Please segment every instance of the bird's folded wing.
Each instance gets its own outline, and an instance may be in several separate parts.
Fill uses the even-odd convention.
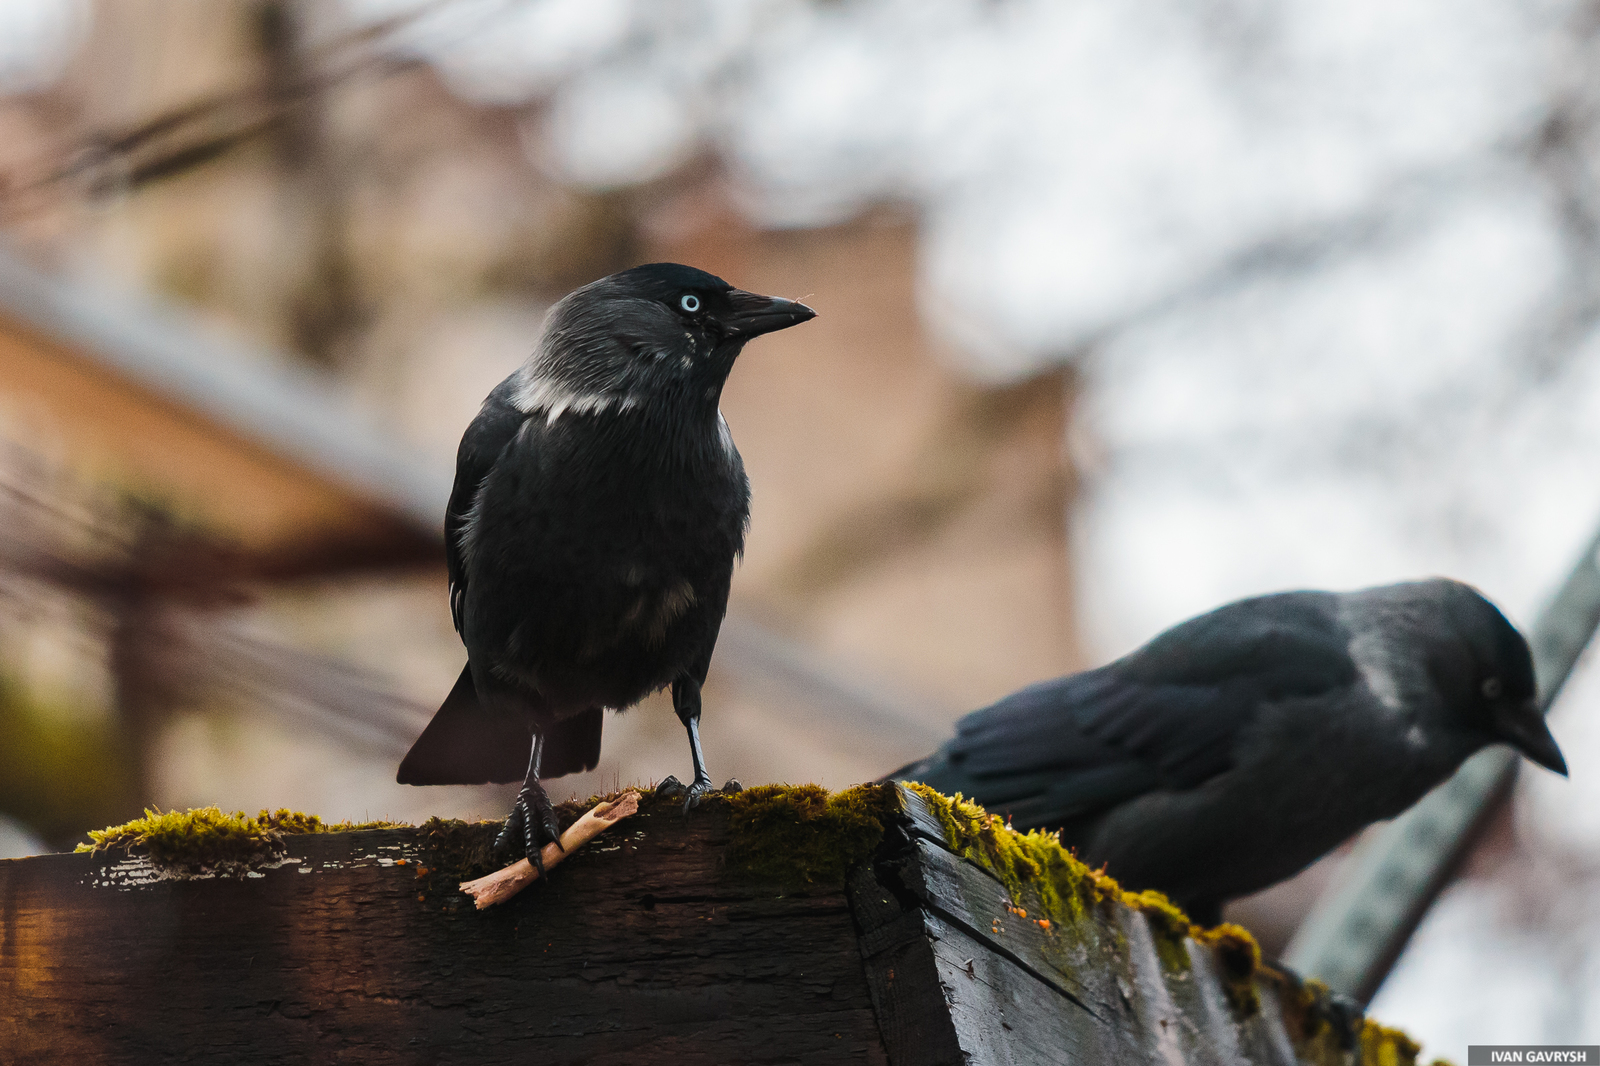
[[[454,625],[459,634],[462,629],[462,607],[467,585],[465,557],[472,513],[482,484],[528,416],[509,402],[515,379],[509,378],[493,390],[464,434],[458,450],[457,471],[445,518],[445,534],[450,602]]]
[[[1225,606],[1167,630],[1139,650],[1103,668],[1103,691],[1075,703],[1074,723],[1088,735],[1145,759],[1176,787],[1193,787],[1228,768],[1236,740],[1265,706],[1289,699],[1314,697],[1353,684],[1360,675],[1348,652],[1348,636],[1337,620],[1334,598],[1328,593],[1294,592],[1254,598]]]
[[[1020,827],[1056,826],[1085,817],[1153,789],[1191,789],[1230,768],[1238,741],[1264,707],[1284,699],[1313,696],[1353,682],[1357,676],[1337,623],[1313,593],[1293,593],[1236,604],[1175,627],[1130,656],[1102,668],[1030,686],[960,720],[956,736],[931,757],[897,771],[896,778],[921,780],[948,792],[958,791],[994,810],[1008,812]]]
[[[479,702],[469,667],[463,669],[454,687],[400,764],[397,776],[399,783],[418,785],[506,783],[523,781],[531,753],[532,739],[525,722],[514,716],[491,711]]]

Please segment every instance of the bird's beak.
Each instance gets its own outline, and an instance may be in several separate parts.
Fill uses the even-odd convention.
[[[1563,756],[1535,700],[1519,705],[1500,705],[1493,713],[1494,730],[1497,737],[1522,753],[1537,764],[1566,777],[1568,770]]]
[[[731,314],[724,318],[722,323],[729,333],[747,338],[784,329],[807,321],[816,316],[816,311],[799,302],[732,289],[727,295],[733,309]]]

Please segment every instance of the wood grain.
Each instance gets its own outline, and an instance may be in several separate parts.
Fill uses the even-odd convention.
[[[1230,1001],[1218,957],[1195,939],[1161,940],[1143,911],[1102,899],[1076,920],[1040,923],[1043,908],[1031,885],[1015,900],[988,870],[948,850],[937,820],[906,791],[879,848],[840,884],[784,885],[751,881],[727,869],[729,806],[713,799],[685,817],[676,803],[651,801],[507,904],[479,912],[456,884],[481,872],[496,824],[287,837],[288,853],[256,870],[185,880],[121,854],[51,856],[0,863],[0,1063],[401,1063],[784,1064],[860,1063],[887,1066],[978,1066],[1051,1063],[1357,1065],[1359,1012],[1303,996],[1293,978],[1263,968],[1255,977],[1259,1006]]]
[[[95,1062],[646,1063],[885,1063],[843,886],[800,892],[738,882],[719,869],[727,812],[716,806],[687,818],[663,804],[630,819],[568,860],[555,875],[503,906],[478,913],[453,879],[417,873],[428,857],[414,829],[289,838],[290,861],[242,879],[155,880],[148,864],[113,856],[62,855],[0,863],[0,1061],[15,1063]]]

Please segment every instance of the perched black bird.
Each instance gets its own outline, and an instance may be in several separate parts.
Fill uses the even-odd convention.
[[[741,553],[749,516],[749,482],[718,404],[726,378],[746,341],[814,318],[804,304],[742,291],[703,271],[675,264],[652,264],[609,276],[566,295],[549,313],[542,340],[528,361],[492,391],[462,439],[445,528],[452,615],[469,659],[451,693],[399,766],[402,784],[525,782],[499,843],[511,841],[520,828],[528,856],[537,863],[542,844],[559,839],[559,827],[540,779],[592,769],[599,757],[603,709],[624,709],[667,685],[690,742],[694,773],[686,803],[711,788],[699,741],[700,694],[726,607],[735,558]]]
[[[1491,603],[1465,584],[1438,579],[1341,593],[1302,590],[1242,600],[1180,624],[1105,667],[1028,687],[960,720],[956,735],[931,756],[889,775],[964,794],[994,812],[1010,814],[1016,827],[1059,829],[1063,842],[1131,888],[1159,888],[1201,922],[1219,921],[1221,904],[1290,877],[1365,826],[1401,813],[1486,744],[1506,742],[1540,765],[1564,775],[1567,767],[1537,705],[1531,654],[1523,638]]]

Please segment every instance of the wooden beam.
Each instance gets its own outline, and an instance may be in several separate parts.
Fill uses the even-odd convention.
[[[843,877],[752,876],[742,864],[757,831],[803,852],[821,831],[809,822],[753,821],[735,796],[715,795],[686,817],[678,801],[645,797],[640,810],[508,903],[479,912],[457,886],[463,876],[487,871],[494,822],[296,836],[226,869],[185,869],[117,851],[0,861],[0,1060],[9,1063],[277,1062],[334,1061],[704,1064],[760,1062],[962,1066],[1023,1062],[1356,1063],[1378,1038],[1396,1066],[1414,1059],[1415,1047],[1363,1024],[1360,1015],[1270,969],[1238,974],[1213,946],[1157,929],[1149,913],[1108,898],[1066,923],[1041,921],[1046,903],[1031,885],[1015,898],[988,869],[957,854],[915,792],[879,794],[886,823],[880,843]]]

